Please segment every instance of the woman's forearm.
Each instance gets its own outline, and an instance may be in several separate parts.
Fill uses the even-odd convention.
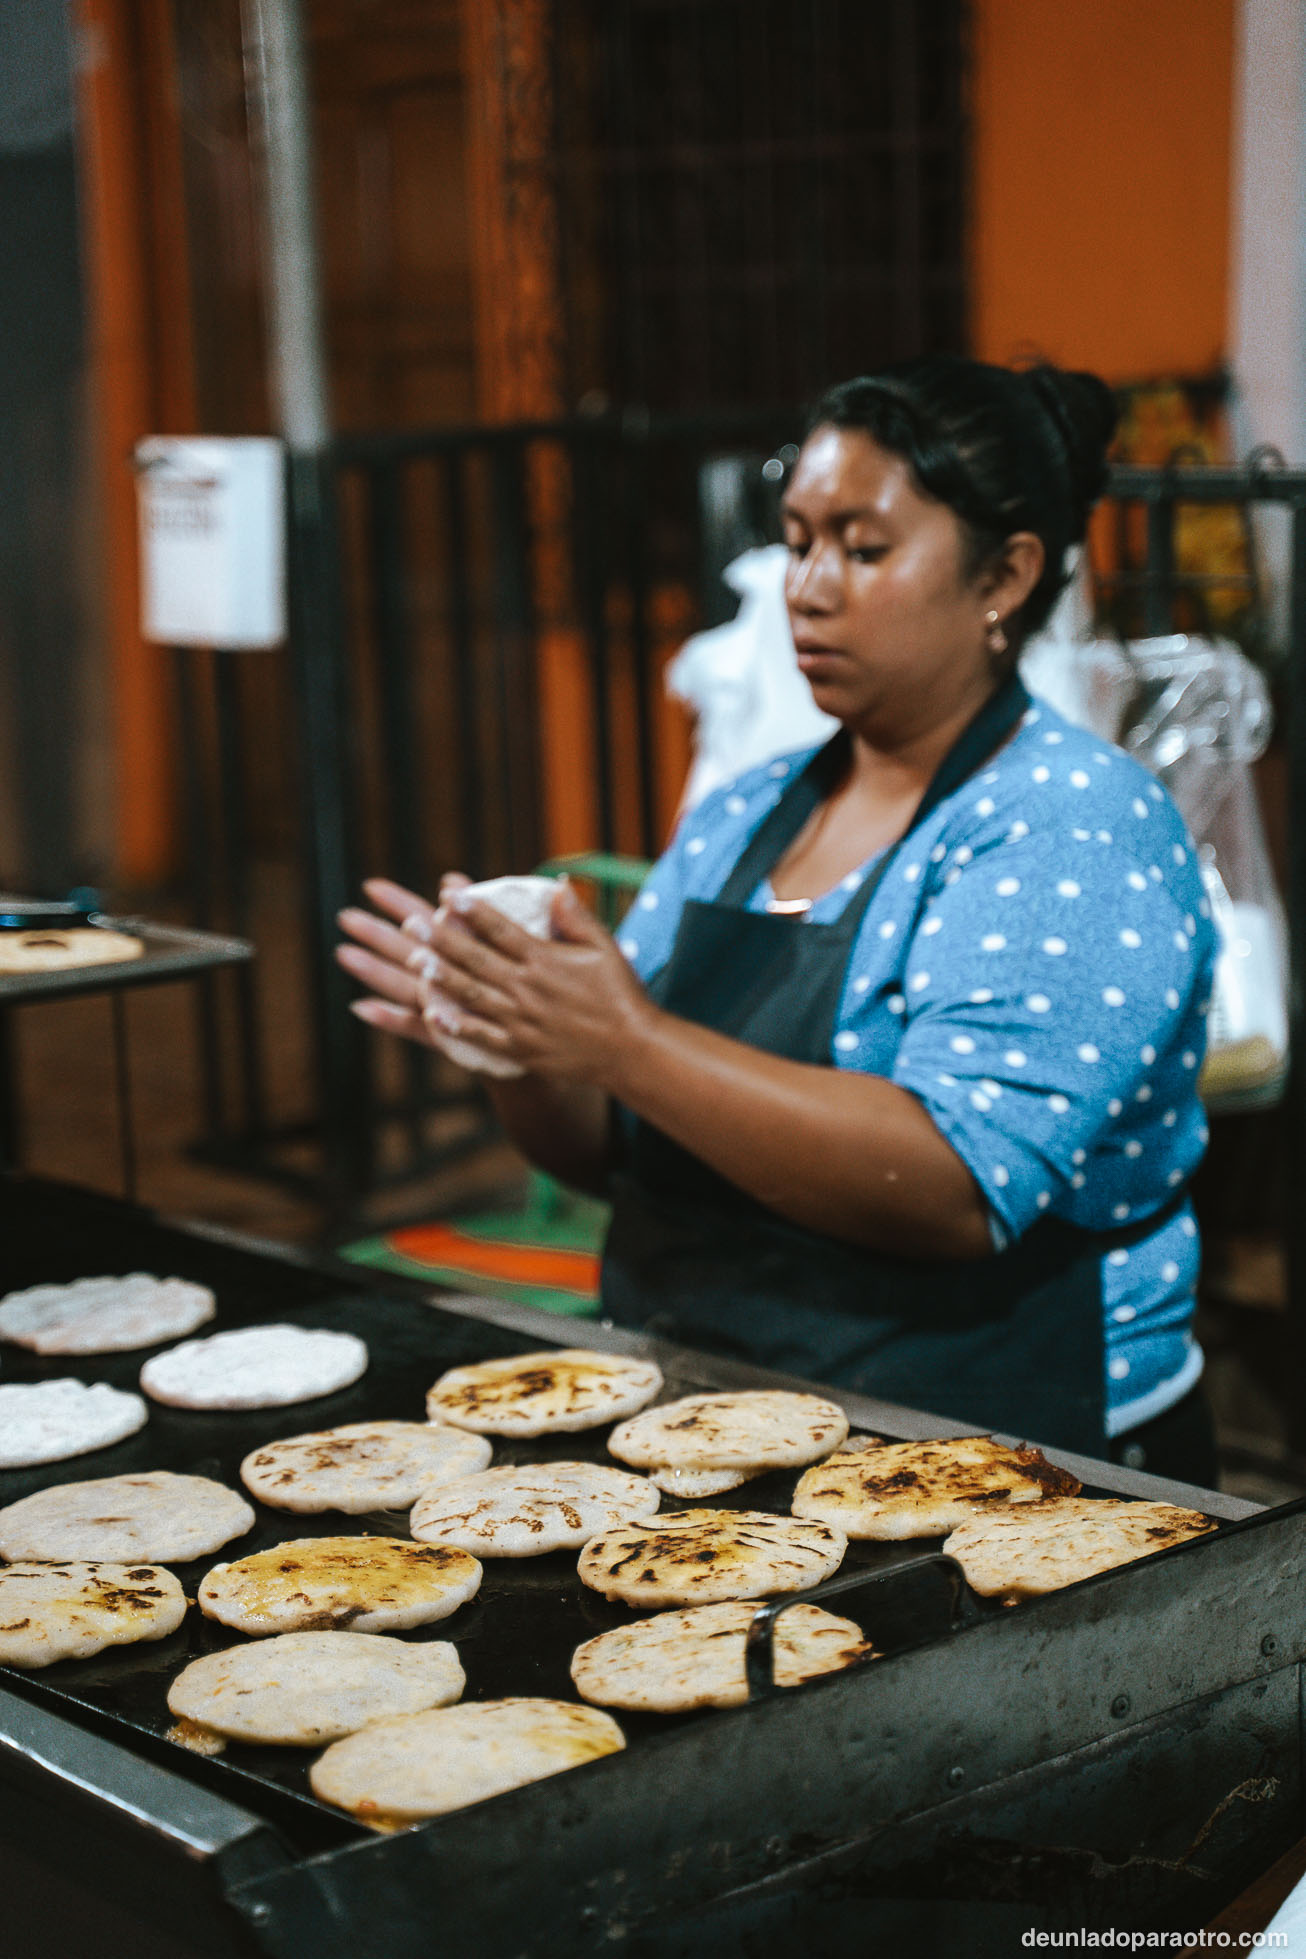
[[[856,1244],[906,1256],[981,1257],[993,1251],[985,1200],[967,1168],[911,1093],[882,1078],[783,1060],[661,1011],[645,1016],[634,1038],[625,1043],[611,1091],[628,1107],[778,1214],[796,1223]]]
[[[611,1100],[605,1092],[591,1085],[547,1080],[530,1074],[514,1079],[489,1081],[491,1097],[509,1138],[534,1166],[574,1187],[598,1195],[605,1195],[612,1162]]]

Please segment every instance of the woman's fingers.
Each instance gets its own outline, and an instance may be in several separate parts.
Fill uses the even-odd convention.
[[[338,925],[362,946],[398,966],[407,966],[416,948],[413,938],[374,914],[361,908],[349,907],[337,914]]]
[[[431,1045],[428,1029],[421,1013],[416,1008],[404,1008],[375,997],[366,997],[350,1003],[352,1012],[361,1020],[380,1031],[412,1040],[424,1046]]]
[[[502,1028],[468,1011],[443,993],[433,991],[424,1009],[424,1018],[428,1028],[441,1034],[473,1042],[497,1052],[506,1052],[511,1045],[511,1039]]]
[[[404,1008],[420,1010],[423,996],[421,983],[417,975],[383,957],[379,957],[360,946],[346,944],[336,947],[335,956],[338,964],[373,993]]]
[[[499,1017],[513,1012],[514,1004],[510,996],[490,980],[483,979],[445,959],[439,959],[435,973],[429,977],[428,1001],[441,996],[460,1011],[481,1016]]]
[[[385,878],[371,878],[364,881],[363,890],[372,904],[400,924],[410,915],[431,914],[435,909],[427,898]]]

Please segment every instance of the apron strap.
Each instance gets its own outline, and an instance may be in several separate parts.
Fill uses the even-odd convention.
[[[1011,732],[1030,705],[1030,697],[1015,668],[962,731],[940,763],[902,836],[882,853],[844,915],[850,922],[863,916],[897,852],[929,815],[968,780]],[[851,735],[841,727],[782,795],[747,844],[717,896],[716,903],[745,909],[754,891],[844,774],[851,751]]]

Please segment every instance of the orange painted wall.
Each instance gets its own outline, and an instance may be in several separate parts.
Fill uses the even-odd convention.
[[[983,357],[1003,362],[1031,348],[1061,363],[1090,367],[1117,381],[1159,373],[1206,373],[1221,361],[1227,349],[1234,0],[973,0],[972,346]]]
[[[90,354],[103,530],[104,621],[110,662],[117,801],[112,875],[128,889],[157,885],[175,869],[177,849],[171,683],[166,653],[140,637],[136,494],[130,459],[137,439],[160,430],[179,434],[195,427],[185,228],[171,10],[167,0],[75,0],[73,15],[84,50],[78,73]]]

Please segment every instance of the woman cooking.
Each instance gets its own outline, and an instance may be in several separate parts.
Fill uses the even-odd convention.
[[[484,1043],[526,1071],[492,1090],[508,1133],[532,1161],[562,1179],[612,1196],[602,1307],[616,1321],[954,1418],[1210,1484],[1216,1467],[1191,1324],[1199,1245],[1185,1187],[1207,1140],[1196,1089],[1215,941],[1198,866],[1178,812],[1146,770],[1027,696],[1014,670],[1021,644],[1046,621],[1103,480],[1115,404],[1095,376],[927,357],[833,389],[820,404],[784,495],[788,601],[798,661],[819,706],[843,725],[826,747],[757,768],[689,813],[613,941],[565,886],[554,903],[552,940],[537,941],[445,879],[439,912],[384,880],[367,886],[378,912],[346,911],[340,962],[371,991],[355,1008],[372,1025],[422,1040],[425,1009],[445,1031]]]

